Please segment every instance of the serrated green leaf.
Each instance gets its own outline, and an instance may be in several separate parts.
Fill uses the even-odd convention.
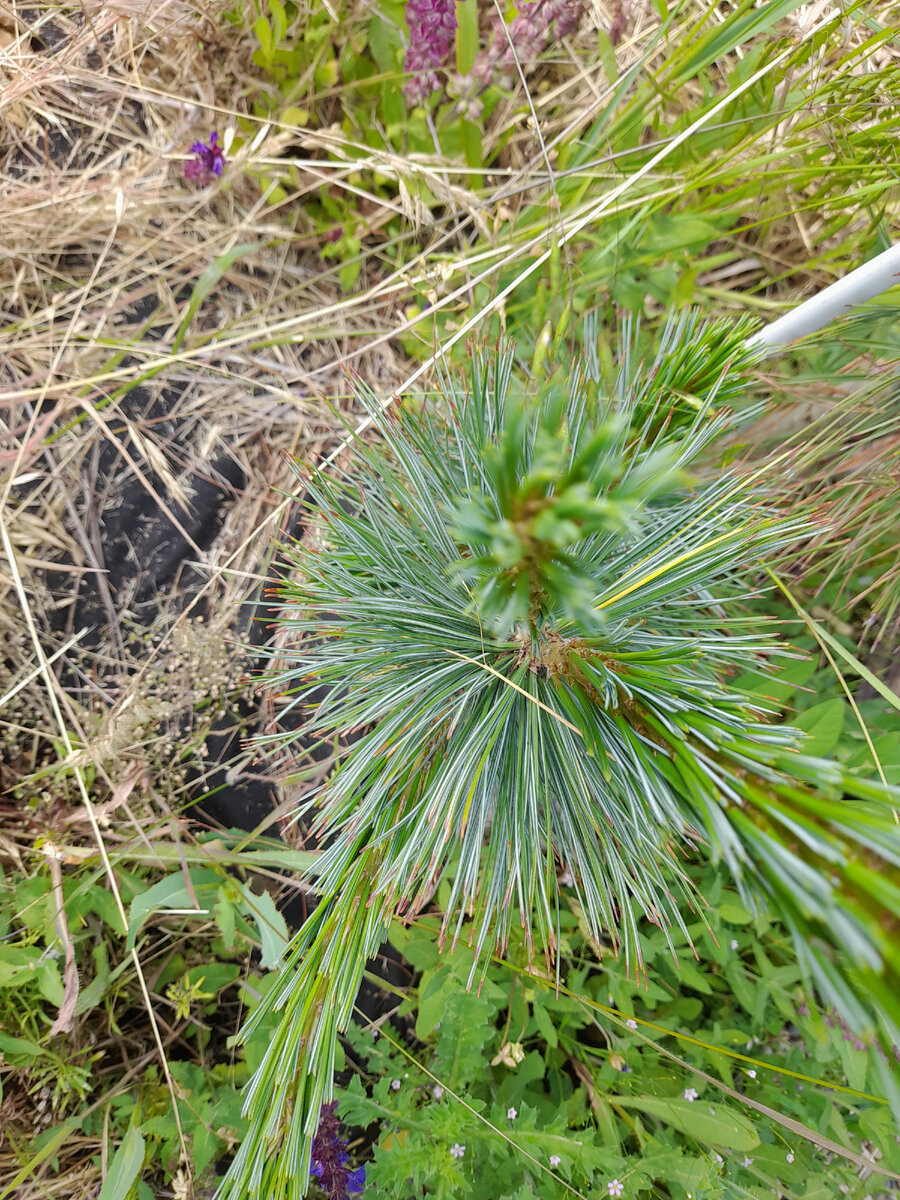
[[[490,1022],[494,1011],[492,1005],[476,993],[461,993],[457,987],[445,996],[443,1010],[440,1020],[440,1036],[435,1052],[433,1071],[441,1081],[455,1091],[466,1085],[483,1067],[483,1051],[486,1044],[497,1036]]]

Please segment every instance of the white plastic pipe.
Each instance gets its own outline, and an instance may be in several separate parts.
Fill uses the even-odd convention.
[[[897,244],[815,295],[753,336],[748,342],[751,347],[762,349],[766,354],[776,353],[791,342],[817,331],[855,307],[877,296],[900,282],[900,244]]]

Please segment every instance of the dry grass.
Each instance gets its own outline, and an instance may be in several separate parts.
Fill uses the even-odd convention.
[[[67,10],[8,9],[4,18],[2,113],[8,133],[0,158],[4,245],[0,268],[2,315],[3,520],[47,658],[81,631],[66,628],[59,611],[76,592],[93,591],[108,616],[102,649],[87,672],[76,642],[54,660],[54,670],[80,678],[67,715],[107,771],[114,762],[127,777],[145,757],[142,734],[152,721],[195,702],[197,662],[186,661],[183,644],[197,613],[160,603],[149,654],[134,596],[111,594],[99,526],[129,478],[147,495],[139,519],[151,521],[155,504],[183,535],[206,579],[204,640],[226,646],[237,605],[256,589],[289,476],[282,451],[315,457],[338,425],[320,397],[344,407],[347,389],[340,361],[370,327],[367,317],[341,315],[339,289],[306,240],[278,222],[237,164],[217,191],[191,191],[180,178],[185,149],[219,119],[217,98],[249,93],[248,45],[223,35],[222,5],[143,5],[130,2]],[[185,299],[207,265],[242,243],[259,247],[228,270],[194,321],[205,342],[196,355],[172,351]],[[34,678],[17,692],[18,707],[4,712],[8,754],[25,774],[39,764],[20,736],[26,728],[53,731],[44,679]],[[19,686],[38,666],[36,649],[25,635],[9,568],[0,575],[0,620],[10,639],[0,694]],[[212,545],[198,545],[190,521],[198,480],[222,481],[223,463],[234,467],[225,523]],[[381,392],[400,378],[396,355],[385,346],[356,367]],[[254,348],[275,325],[300,319],[309,332],[260,352]],[[128,389],[143,378],[147,398],[136,407]],[[180,699],[159,684],[174,677],[183,687]],[[320,314],[338,308],[323,331]]]
[[[191,142],[224,125],[218,103],[227,96],[231,126],[252,93],[249,36],[229,37],[221,3],[136,4],[124,2],[75,8],[3,7],[0,23],[0,201],[3,233],[0,260],[0,514],[5,554],[0,562],[2,858],[21,871],[38,837],[114,855],[121,844],[179,845],[186,835],[171,815],[203,787],[205,738],[210,726],[252,709],[255,701],[237,626],[242,604],[257,591],[287,511],[282,494],[292,480],[283,453],[314,459],[333,442],[349,397],[341,361],[378,318],[378,333],[394,319],[390,299],[363,313],[343,313],[337,276],[318,259],[318,242],[271,210],[237,160],[221,188],[196,191],[184,185],[181,166]],[[16,1195],[90,1195],[97,1172],[86,1159],[111,1148],[70,1136],[60,1151],[58,1171],[46,1165],[22,1176],[22,1146],[56,1114],[5,1071],[4,1146],[0,1146],[0,1189],[12,1186]],[[71,1062],[86,1062],[88,1036],[104,1054],[99,1086],[121,1086],[130,1064],[164,1061],[180,1047],[165,999],[155,995],[153,956],[132,962],[118,985],[146,1015],[124,1032],[78,1022],[65,1047]],[[185,548],[164,595],[143,595],[134,560],[142,554],[142,529],[164,521]],[[245,243],[257,248],[227,269],[196,315],[184,353],[174,348],[185,302],[207,265]],[[386,344],[355,366],[373,388],[390,391],[403,370],[394,350]],[[236,781],[255,772],[236,727],[227,757]],[[109,531],[125,495],[133,513],[112,562]],[[269,129],[252,152],[277,155],[289,135]],[[297,322],[304,332],[269,346],[271,328]],[[85,633],[78,621],[90,612],[95,627]],[[216,509],[212,530],[198,519]]]

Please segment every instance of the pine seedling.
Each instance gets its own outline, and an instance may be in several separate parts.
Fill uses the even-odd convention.
[[[716,398],[746,392],[753,363],[744,332],[684,319],[667,328],[657,360],[640,365],[627,347],[618,381],[607,389],[595,353],[540,383],[520,384],[511,351],[475,355],[467,394],[449,380],[420,409],[389,413],[363,395],[381,437],[372,444],[357,443],[351,465],[303,475],[309,522],[318,540],[288,550],[293,575],[282,594],[292,645],[278,685],[304,715],[304,744],[335,749],[335,769],[301,811],[322,847],[313,871],[320,902],[291,945],[281,980],[256,1011],[282,1013],[268,1051],[245,1094],[250,1130],[221,1190],[227,1197],[299,1198],[305,1194],[320,1111],[330,1098],[337,1039],[347,1025],[366,964],[397,919],[410,920],[425,909],[442,879],[448,882],[442,938],[448,953],[461,937],[480,953],[502,952],[515,922],[534,952],[553,964],[559,939],[558,873],[568,871],[589,932],[616,948],[640,974],[642,936],[650,926],[683,931],[704,912],[683,863],[701,852],[725,862],[746,904],[784,920],[810,975],[850,1022],[868,1029],[875,1013],[890,1040],[896,1040],[900,959],[890,928],[900,913],[900,894],[885,873],[900,860],[889,791],[801,753],[801,734],[777,724],[723,682],[731,670],[765,662],[781,650],[769,625],[749,619],[741,601],[755,592],[765,558],[801,537],[808,525],[773,512],[766,502],[767,470],[712,472],[708,450],[732,419]],[[720,368],[710,372],[711,345]]]

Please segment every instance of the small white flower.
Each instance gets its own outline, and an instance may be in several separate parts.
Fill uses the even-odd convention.
[[[756,1069],[751,1069],[746,1072],[751,1079],[755,1079],[757,1075]]]
[[[510,1107],[507,1111],[507,1118],[510,1120],[515,1120],[517,1116],[517,1111],[514,1107]]]
[[[444,1092],[444,1088],[440,1085],[436,1085],[432,1090],[432,1094],[435,1101],[439,1101],[442,1099]]]
[[[561,1165],[561,1156],[555,1154],[550,1156],[549,1161],[551,1168],[555,1168]]]
[[[794,1161],[794,1154],[791,1150],[786,1156],[786,1161],[791,1165]]]
[[[724,1163],[724,1159],[719,1153],[715,1153],[714,1157],[717,1163],[722,1164]]]
[[[751,1166],[754,1160],[750,1156],[745,1156],[740,1165],[748,1169]]]
[[[632,1018],[628,1018],[626,1021],[626,1026],[633,1030],[638,1030],[638,1025],[637,1021]]]
[[[617,1179],[613,1179],[607,1183],[608,1192],[610,1197],[622,1197],[624,1190],[624,1184]]]
[[[730,947],[733,952],[739,949],[739,943],[737,939],[732,939],[730,943]]]
[[[465,1153],[465,1146],[458,1143],[454,1143],[449,1152],[451,1157],[459,1159],[463,1157]]]
[[[684,1099],[689,1102],[695,1101],[698,1097],[698,1093],[696,1089],[692,1087],[684,1089]]]
[[[400,1090],[401,1085],[401,1081],[398,1079],[393,1079],[390,1084],[390,1089],[395,1092]]]
[[[558,880],[559,886],[566,887],[570,887],[574,885],[574,879],[568,868],[566,868]]]

